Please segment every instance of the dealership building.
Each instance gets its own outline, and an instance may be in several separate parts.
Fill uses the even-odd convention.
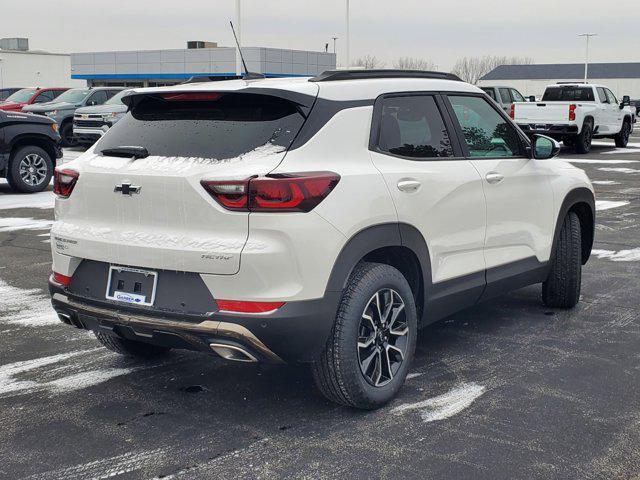
[[[189,42],[186,49],[114,51],[79,53],[71,53],[71,79],[78,81],[85,81],[88,86],[124,86],[129,87],[156,86],[176,84],[195,76],[227,77],[236,76],[236,47],[219,47],[213,42]],[[293,76],[313,76],[336,67],[336,57],[334,53],[259,47],[243,47],[242,51],[249,71],[263,74],[268,77]]]
[[[563,82],[584,82],[584,64],[534,64],[532,65],[505,65],[499,66],[481,78],[478,83],[479,86],[508,86],[516,89],[526,96],[534,95],[541,98],[547,85]],[[588,78],[590,83],[596,83],[606,85],[620,98],[625,95],[629,95],[633,99],[640,99],[640,63],[590,63],[588,71]]]
[[[0,88],[51,87],[76,87],[86,85],[80,80],[73,80],[70,74],[71,64],[71,58],[70,54],[52,53],[29,49],[29,42],[27,38],[1,38],[0,43]]]

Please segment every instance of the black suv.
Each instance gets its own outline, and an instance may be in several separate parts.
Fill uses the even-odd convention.
[[[19,192],[31,193],[44,190],[50,182],[55,166],[56,160],[62,157],[61,140],[56,123],[48,117],[29,114],[0,111],[0,177],[6,177],[12,189]]]

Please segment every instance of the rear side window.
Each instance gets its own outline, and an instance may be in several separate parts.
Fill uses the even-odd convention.
[[[523,96],[516,90],[514,89],[509,90],[511,91],[512,97],[514,102],[525,102],[525,100]]]
[[[601,103],[608,103],[607,95],[606,94],[604,88],[600,87],[597,87],[597,91],[599,99]]]
[[[511,157],[521,155],[522,148],[519,136],[515,128],[497,112],[485,98],[470,96],[448,96],[456,117],[461,127],[463,135],[471,157]]]
[[[550,87],[546,89],[542,100],[543,102],[550,101],[548,102],[557,101],[593,101],[595,100],[592,87],[587,87],[564,86],[562,87]]]
[[[448,157],[454,156],[450,139],[440,112],[432,96],[402,96],[400,97],[387,97],[382,99],[382,106],[378,144],[379,150],[395,155],[418,159],[425,158]]]
[[[304,117],[293,103],[273,96],[242,93],[222,93],[208,92],[190,94],[170,93],[144,98],[121,120],[114,125],[100,141],[96,149],[99,153],[104,149],[122,146],[140,146],[146,148],[150,155],[225,159],[234,158],[268,144],[289,148],[304,121]]]
[[[499,89],[502,102],[503,103],[512,103],[512,99],[510,91],[508,88],[501,88]]]

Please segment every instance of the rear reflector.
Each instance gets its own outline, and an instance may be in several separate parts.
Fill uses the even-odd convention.
[[[230,300],[216,300],[220,312],[243,313],[265,313],[272,312],[283,306],[286,302],[254,302]]]
[[[71,194],[79,177],[79,173],[73,170],[65,169],[60,170],[56,169],[54,172],[54,193],[62,198],[68,198]]]
[[[510,117],[511,119],[515,119],[515,103],[513,103],[511,104],[510,113]]]
[[[575,115],[576,106],[575,104],[571,104],[569,107],[569,121],[575,121],[576,119],[576,113]]]
[[[253,177],[242,180],[220,181],[211,181],[204,180],[200,183],[218,203],[228,210],[258,212],[309,212],[325,199],[335,187],[341,178],[338,174],[331,172],[307,172],[303,173],[277,174],[261,177]]]
[[[72,277],[63,275],[57,272],[53,272],[50,278],[52,282],[65,287],[69,286]]]

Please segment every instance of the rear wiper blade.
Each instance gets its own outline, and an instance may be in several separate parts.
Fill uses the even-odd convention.
[[[149,152],[145,147],[137,146],[117,146],[119,147],[107,148],[103,149],[100,153],[103,155],[119,157],[124,157],[137,159],[149,157]]]

